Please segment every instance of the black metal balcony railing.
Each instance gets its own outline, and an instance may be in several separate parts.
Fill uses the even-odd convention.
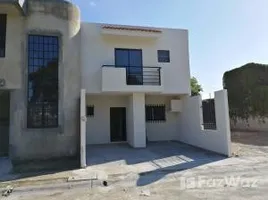
[[[140,66],[127,66],[109,65],[104,65],[101,67],[109,67],[122,68],[126,68],[126,81],[127,85],[161,85],[161,69],[160,67]]]

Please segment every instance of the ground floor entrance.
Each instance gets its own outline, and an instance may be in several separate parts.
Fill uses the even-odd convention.
[[[10,95],[9,91],[5,90],[0,90],[0,157],[3,156],[8,156],[9,148],[9,130],[10,114],[10,110],[9,112],[10,106]]]
[[[111,142],[115,142],[126,141],[126,108],[124,107],[111,107],[110,110],[110,136]]]
[[[146,148],[149,142],[164,141],[178,141],[219,153],[230,156],[231,149],[230,142],[229,113],[227,91],[223,90],[215,93],[215,102],[214,106],[217,125],[213,130],[207,128],[204,124],[203,118],[202,100],[200,97],[191,97],[186,95],[176,96],[157,94],[136,93],[126,94],[110,94],[94,95],[86,94],[84,107],[87,107],[86,126],[85,134],[86,136],[86,145],[93,145],[106,144],[124,141],[131,147],[136,148]]]

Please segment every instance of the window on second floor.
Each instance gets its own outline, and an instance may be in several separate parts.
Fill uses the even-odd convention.
[[[170,61],[170,51],[168,50],[158,50],[157,54],[158,52],[158,62],[167,63],[171,62]]]
[[[6,39],[6,29],[7,15],[5,14],[0,14],[0,57],[5,57]]]
[[[28,38],[28,97],[27,128],[53,128],[58,127],[58,113],[59,91],[58,77],[59,59],[59,41],[58,37],[54,36],[36,35],[29,35]]]

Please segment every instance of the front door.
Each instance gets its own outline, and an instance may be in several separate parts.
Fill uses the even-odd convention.
[[[9,122],[10,118],[9,116],[10,110],[9,112],[10,106],[10,95],[9,91],[4,90],[0,90],[0,157],[3,156],[8,156],[9,148]]]
[[[111,142],[127,141],[126,140],[126,108],[122,107],[114,107],[110,108],[110,134]]]
[[[143,73],[142,54],[142,50],[140,49],[115,49],[115,66],[118,67],[124,67],[126,68],[127,78],[127,84],[130,85],[142,85],[143,81]]]

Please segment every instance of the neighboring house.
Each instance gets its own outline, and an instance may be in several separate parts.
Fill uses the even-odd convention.
[[[35,159],[46,159],[79,155],[80,149],[85,152],[85,144],[105,144],[115,142],[128,142],[133,148],[145,148],[148,141],[177,140],[230,156],[230,134],[227,95],[226,91],[215,92],[215,105],[217,126],[216,130],[203,130],[202,125],[202,104],[200,96],[190,97],[190,81],[188,31],[181,29],[173,29],[101,24],[81,22],[79,9],[74,5],[63,0],[47,1],[36,0],[16,1],[11,1],[0,2],[0,109],[4,125],[0,124],[2,155],[8,155],[14,163]]]

